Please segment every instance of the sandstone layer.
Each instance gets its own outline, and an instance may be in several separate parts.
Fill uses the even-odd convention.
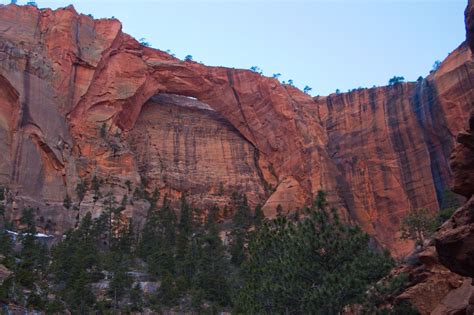
[[[474,99],[474,65],[469,45],[464,43],[451,54],[437,71],[419,82],[379,88],[357,90],[349,93],[313,98],[297,89],[251,71],[207,66],[191,61],[182,61],[162,51],[143,46],[121,30],[121,23],[114,19],[96,20],[76,12],[73,7],[54,10],[24,6],[0,6],[0,185],[9,187],[9,216],[16,219],[23,205],[36,206],[39,217],[57,234],[74,224],[77,212],[63,208],[63,199],[70,194],[81,215],[90,209],[97,215],[100,210],[89,191],[80,203],[75,192],[76,185],[95,176],[103,180],[102,192],[112,191],[118,198],[131,192],[125,183],[130,181],[132,188],[143,186],[150,191],[156,189],[175,196],[185,191],[194,205],[205,208],[215,204],[222,207],[228,204],[233,190],[247,193],[251,205],[262,204],[267,215],[274,215],[278,203],[288,212],[309,203],[318,190],[324,189],[345,220],[359,224],[382,244],[400,255],[410,249],[398,241],[397,232],[401,218],[414,208],[425,207],[437,211],[443,191],[453,179],[447,161],[457,133],[461,131]],[[130,216],[142,215],[147,205],[137,205],[127,210]],[[467,9],[467,28],[472,27],[472,18]]]

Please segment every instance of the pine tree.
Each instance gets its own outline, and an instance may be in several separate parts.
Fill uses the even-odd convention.
[[[437,220],[438,220],[438,226],[440,225],[450,218],[455,211],[455,210],[461,206],[460,197],[450,190],[446,189],[443,193],[442,201],[440,207]]]
[[[276,210],[277,217],[279,218],[284,216],[283,210],[283,206],[282,208],[281,204],[278,204]]]
[[[95,174],[91,182],[91,187],[94,193],[93,198],[94,203],[98,201],[102,196],[100,190],[101,182]]]
[[[258,204],[255,209],[254,220],[254,224],[256,228],[261,227],[265,219],[265,217],[264,213],[262,209],[262,205],[260,204]]]
[[[306,210],[306,218],[297,222],[293,222],[284,217],[280,217],[263,225],[250,240],[248,257],[242,265],[241,273],[243,284],[236,297],[234,311],[238,313],[261,314],[288,314],[293,313],[338,314],[346,305],[360,301],[369,286],[385,275],[392,268],[392,262],[387,253],[378,253],[369,248],[369,237],[357,227],[345,225],[340,222],[336,212],[326,210],[327,203],[322,192],[316,199],[312,208]]]
[[[234,192],[232,195],[232,204],[235,210],[235,213],[233,219],[233,224],[235,228],[244,229],[249,229],[251,222],[251,215],[250,208],[248,204],[246,195]]]
[[[401,228],[401,239],[410,239],[414,241],[419,245],[423,245],[424,241],[428,237],[433,233],[436,228],[437,222],[436,217],[426,209],[417,209],[409,213],[402,221]]]
[[[127,271],[128,273],[128,267],[127,263],[116,262],[117,264],[113,271],[113,276],[111,281],[109,287],[108,293],[109,297],[113,299],[115,308],[119,307],[118,306],[118,301],[129,292],[132,286],[132,279],[128,276]]]
[[[137,283],[132,289],[130,293],[131,311],[134,312],[142,312],[143,310],[144,303],[143,298],[143,293],[141,289],[139,284]]]
[[[68,193],[67,195],[66,193],[66,195],[63,202],[63,206],[67,209],[69,210],[71,208],[72,202],[71,198]]]
[[[163,274],[160,288],[158,292],[158,297],[161,303],[162,304],[166,306],[173,306],[177,303],[178,293],[173,280],[173,275],[166,271]]]
[[[15,272],[17,279],[22,286],[29,288],[33,288],[35,282],[39,280],[47,264],[47,248],[37,240],[36,235],[37,234],[34,210],[33,208],[25,208],[23,211],[20,221],[23,227],[20,231],[20,235],[21,249],[19,255],[20,262],[17,264]]]
[[[93,221],[91,213],[89,211],[84,217],[77,229],[66,233],[66,238],[54,247],[52,251],[53,259],[51,269],[55,283],[60,284],[65,287],[60,294],[61,296],[71,309],[82,314],[87,313],[91,311],[95,302],[95,298],[90,286],[93,281],[93,273],[97,268],[99,264],[99,252],[98,248],[99,232],[95,229],[96,225]]]
[[[245,194],[233,193],[232,198],[233,206],[236,210],[232,222],[231,240],[230,244],[231,262],[237,266],[239,266],[243,261],[245,257],[245,244],[247,240],[247,232],[251,224],[251,219],[250,208],[248,204]]]
[[[176,216],[170,205],[169,199],[165,196],[162,207],[158,210],[155,209],[155,204],[151,203],[143,231],[139,246],[139,251],[140,255],[148,264],[149,272],[155,275],[163,275],[166,273],[173,275],[175,274],[175,257],[176,235]]]
[[[190,253],[191,248],[192,218],[192,210],[186,200],[184,192],[181,197],[180,208],[180,216],[178,225],[178,229],[176,245],[176,259],[177,265],[177,275],[183,279],[184,285],[185,288],[179,288],[184,289],[189,287],[193,276],[192,272],[194,271],[193,262],[188,259]]]
[[[194,285],[195,289],[199,288],[202,292],[202,298],[220,306],[226,306],[230,305],[230,287],[228,282],[229,270],[228,262],[225,254],[225,250],[219,235],[219,231],[214,219],[211,215],[206,224],[206,231],[202,241],[201,249],[202,253],[199,260],[196,277]]]
[[[75,189],[77,196],[79,200],[79,205],[83,200],[87,191],[87,189],[88,185],[86,181],[79,180],[78,184],[76,185],[76,189]]]

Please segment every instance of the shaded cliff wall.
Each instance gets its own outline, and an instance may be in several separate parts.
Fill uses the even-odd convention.
[[[440,68],[425,79],[421,79],[414,83],[405,83],[392,86],[367,89],[359,89],[352,92],[314,98],[319,108],[319,114],[328,133],[328,153],[339,169],[338,184],[348,208],[353,210],[358,222],[364,222],[366,230],[382,236],[384,244],[396,242],[400,221],[411,209],[426,208],[437,211],[443,199],[443,191],[450,186],[452,174],[447,161],[454,146],[455,137],[463,128],[467,114],[474,105],[474,65],[469,47],[464,44],[449,55]]]
[[[181,96],[165,94],[159,94],[151,99],[145,104],[135,125],[128,135],[127,140],[136,158],[139,172],[142,178],[146,178],[148,185],[156,187],[163,192],[178,198],[181,192],[186,192],[189,202],[202,205],[207,208],[217,205],[222,208],[227,204],[229,194],[235,191],[245,191],[249,199],[255,202],[265,200],[268,195],[265,191],[265,183],[257,164],[258,152],[234,127],[208,106],[196,100]]]

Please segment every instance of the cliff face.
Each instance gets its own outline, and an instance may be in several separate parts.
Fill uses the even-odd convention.
[[[455,176],[454,183],[454,190],[470,199],[465,205],[456,211],[454,215],[440,228],[435,238],[435,242],[441,263],[453,271],[459,274],[470,277],[474,277],[474,109],[469,120],[469,126],[467,130],[459,134],[457,138],[458,142],[451,157],[451,164]]]
[[[414,83],[399,84],[392,86],[358,90],[348,93],[315,98],[323,123],[328,134],[328,152],[339,171],[338,184],[348,208],[353,210],[353,215],[358,222],[364,222],[365,229],[381,236],[383,243],[392,243],[396,241],[401,218],[413,209],[427,208],[435,212],[442,201],[444,190],[450,185],[452,176],[448,163],[448,159],[454,145],[454,136],[462,130],[467,116],[474,103],[474,90],[471,83],[474,78],[474,66],[468,46],[463,44],[448,57],[437,71],[426,78]]]
[[[148,179],[148,184],[159,189],[167,189],[178,198],[180,192],[186,192],[190,194],[190,202],[209,208],[216,205],[224,206],[230,191],[246,191],[250,200],[263,200],[267,197],[263,187],[264,180],[257,165],[258,151],[230,124],[216,112],[206,105],[196,100],[181,96],[165,94],[159,94],[148,101],[143,107],[134,127],[127,136],[127,141],[135,155],[140,176]]]
[[[142,46],[122,31],[118,20],[97,20],[78,14],[70,7],[54,11],[26,6],[0,6],[0,183],[9,187],[9,215],[16,219],[23,204],[38,207],[38,215],[57,232],[72,226],[76,213],[61,206],[66,193],[78,204],[74,190],[79,180],[90,180],[95,175],[104,180],[102,191],[111,191],[118,197],[130,193],[125,181],[130,181],[133,188],[145,183],[148,190],[157,189],[175,196],[185,191],[196,206],[227,205],[233,190],[247,193],[251,204],[263,203],[267,215],[273,215],[278,204],[288,211],[302,206],[320,189],[328,190],[330,201],[339,207],[343,218],[357,223],[398,254],[406,250],[396,237],[400,219],[412,209],[419,207],[438,208],[442,191],[452,179],[446,161],[474,99],[472,55],[467,45],[462,45],[449,56],[438,71],[420,82],[372,89],[314,99],[296,89],[250,71],[207,66],[189,61],[183,62],[161,51]],[[89,191],[80,207],[80,213],[98,210]],[[128,209],[130,217],[143,213],[143,206]]]

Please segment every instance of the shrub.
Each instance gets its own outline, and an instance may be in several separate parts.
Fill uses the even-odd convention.
[[[148,41],[147,42],[145,38],[141,38],[140,37],[139,42],[142,46],[149,47],[151,47],[151,45]]]
[[[422,208],[413,211],[404,218],[403,218],[401,226],[401,239],[409,239],[415,241],[419,245],[423,245],[425,239],[431,236],[437,226],[437,222],[436,218],[429,210]]]
[[[398,84],[404,82],[405,78],[402,76],[395,76],[391,78],[388,83],[389,86],[397,85]]]
[[[250,67],[250,70],[256,73],[261,74],[263,73],[262,69],[257,66],[254,66]]]

